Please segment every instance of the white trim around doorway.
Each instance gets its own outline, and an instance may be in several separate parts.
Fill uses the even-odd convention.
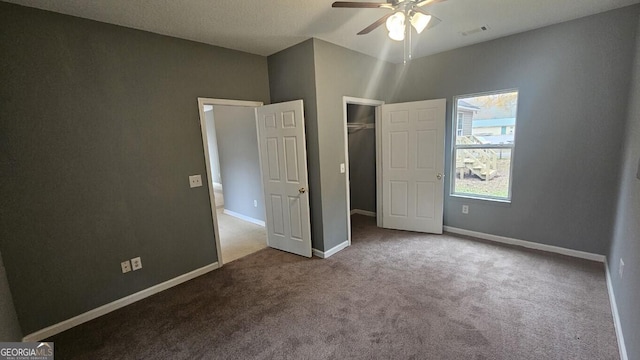
[[[212,171],[211,167],[207,136],[206,123],[204,111],[204,105],[224,105],[231,106],[254,107],[252,108],[263,106],[263,102],[225,99],[205,98],[198,97],[198,106],[203,145],[205,158],[205,162],[207,174],[207,181],[212,219],[214,228],[215,242],[218,263],[217,261],[218,267],[222,267],[223,263],[221,252],[221,247],[215,199],[212,177]]]
[[[350,179],[349,170],[349,152],[348,139],[347,116],[348,118],[347,109],[347,105],[351,104],[372,106],[376,107],[375,121],[376,127],[375,131],[376,135],[376,143],[379,142],[378,126],[380,114],[378,107],[386,103],[384,101],[371,99],[343,96],[343,118],[345,161],[345,175],[346,197],[347,221],[347,237],[348,245],[351,246],[351,241],[350,196],[350,187],[349,183]],[[378,170],[376,170],[376,183],[381,184],[378,180]],[[376,144],[376,164],[379,156],[377,153],[378,146]],[[380,206],[380,202],[378,202],[378,206]],[[378,213],[382,213],[379,210]]]

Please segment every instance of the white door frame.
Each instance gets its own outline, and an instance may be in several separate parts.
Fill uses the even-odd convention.
[[[376,159],[376,180],[377,202],[377,208],[376,215],[378,226],[380,226],[381,218],[378,214],[381,214],[381,196],[379,190],[381,182],[379,171],[379,145],[380,141],[378,127],[379,129],[380,113],[380,106],[386,103],[384,101],[371,99],[343,96],[343,119],[344,137],[345,159],[345,174],[346,196],[347,220],[347,234],[349,246],[351,245],[351,233],[350,184],[349,161],[348,129],[347,124],[347,105],[349,104],[373,106],[376,107],[375,116]]]
[[[213,179],[207,138],[206,121],[204,111],[204,105],[223,105],[232,106],[253,107],[253,108],[262,106],[263,102],[237,100],[224,99],[206,98],[198,97],[198,105],[202,138],[204,150],[208,190],[214,231],[216,249],[219,267],[223,265],[219,232],[213,184]],[[264,199],[264,193],[262,195]]]

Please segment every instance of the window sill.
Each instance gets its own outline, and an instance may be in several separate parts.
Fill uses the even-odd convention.
[[[485,203],[506,206],[510,206],[512,201],[509,199],[490,198],[471,195],[459,194],[449,194],[449,197],[453,200],[462,201],[469,200],[476,201],[480,201]]]

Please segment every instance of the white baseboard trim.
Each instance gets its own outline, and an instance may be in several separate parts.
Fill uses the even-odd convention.
[[[226,214],[240,219],[260,226],[265,227],[265,223],[264,221],[249,217],[227,209],[225,209],[222,211]]]
[[[609,269],[608,263],[605,258],[606,281],[609,297],[610,303],[614,324],[618,345],[620,357],[621,360],[628,360],[628,357],[622,329],[618,310],[612,283],[611,276]]]
[[[342,250],[350,245],[350,243],[348,240],[332,248],[327,251],[323,252],[317,249],[312,249],[312,252],[314,256],[321,258],[327,258],[338,252]]]
[[[104,305],[74,317],[48,327],[25,336],[22,340],[24,342],[34,342],[42,340],[81,324],[89,321],[138,301],[165,290],[185,282],[216,269],[219,267],[218,261],[200,268],[166,281]]]
[[[369,211],[365,210],[357,209],[352,209],[350,213],[351,215],[358,214],[371,217],[376,217],[376,212]]]
[[[447,232],[462,235],[469,236],[491,241],[512,245],[521,246],[527,248],[565,255],[568,256],[590,260],[604,263],[607,258],[603,255],[591,253],[555,246],[517,239],[494,235],[458,228],[447,226],[442,227]]]

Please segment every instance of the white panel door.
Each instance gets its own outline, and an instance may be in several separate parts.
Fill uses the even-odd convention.
[[[382,227],[386,228],[442,234],[443,221],[445,111],[446,99],[382,105],[381,107],[382,119],[380,124],[381,128],[382,208]]]
[[[266,224],[269,246],[281,250],[308,257],[312,256],[310,225],[307,166],[303,110],[303,100],[294,101],[263,106],[256,109],[256,115],[265,198]]]

